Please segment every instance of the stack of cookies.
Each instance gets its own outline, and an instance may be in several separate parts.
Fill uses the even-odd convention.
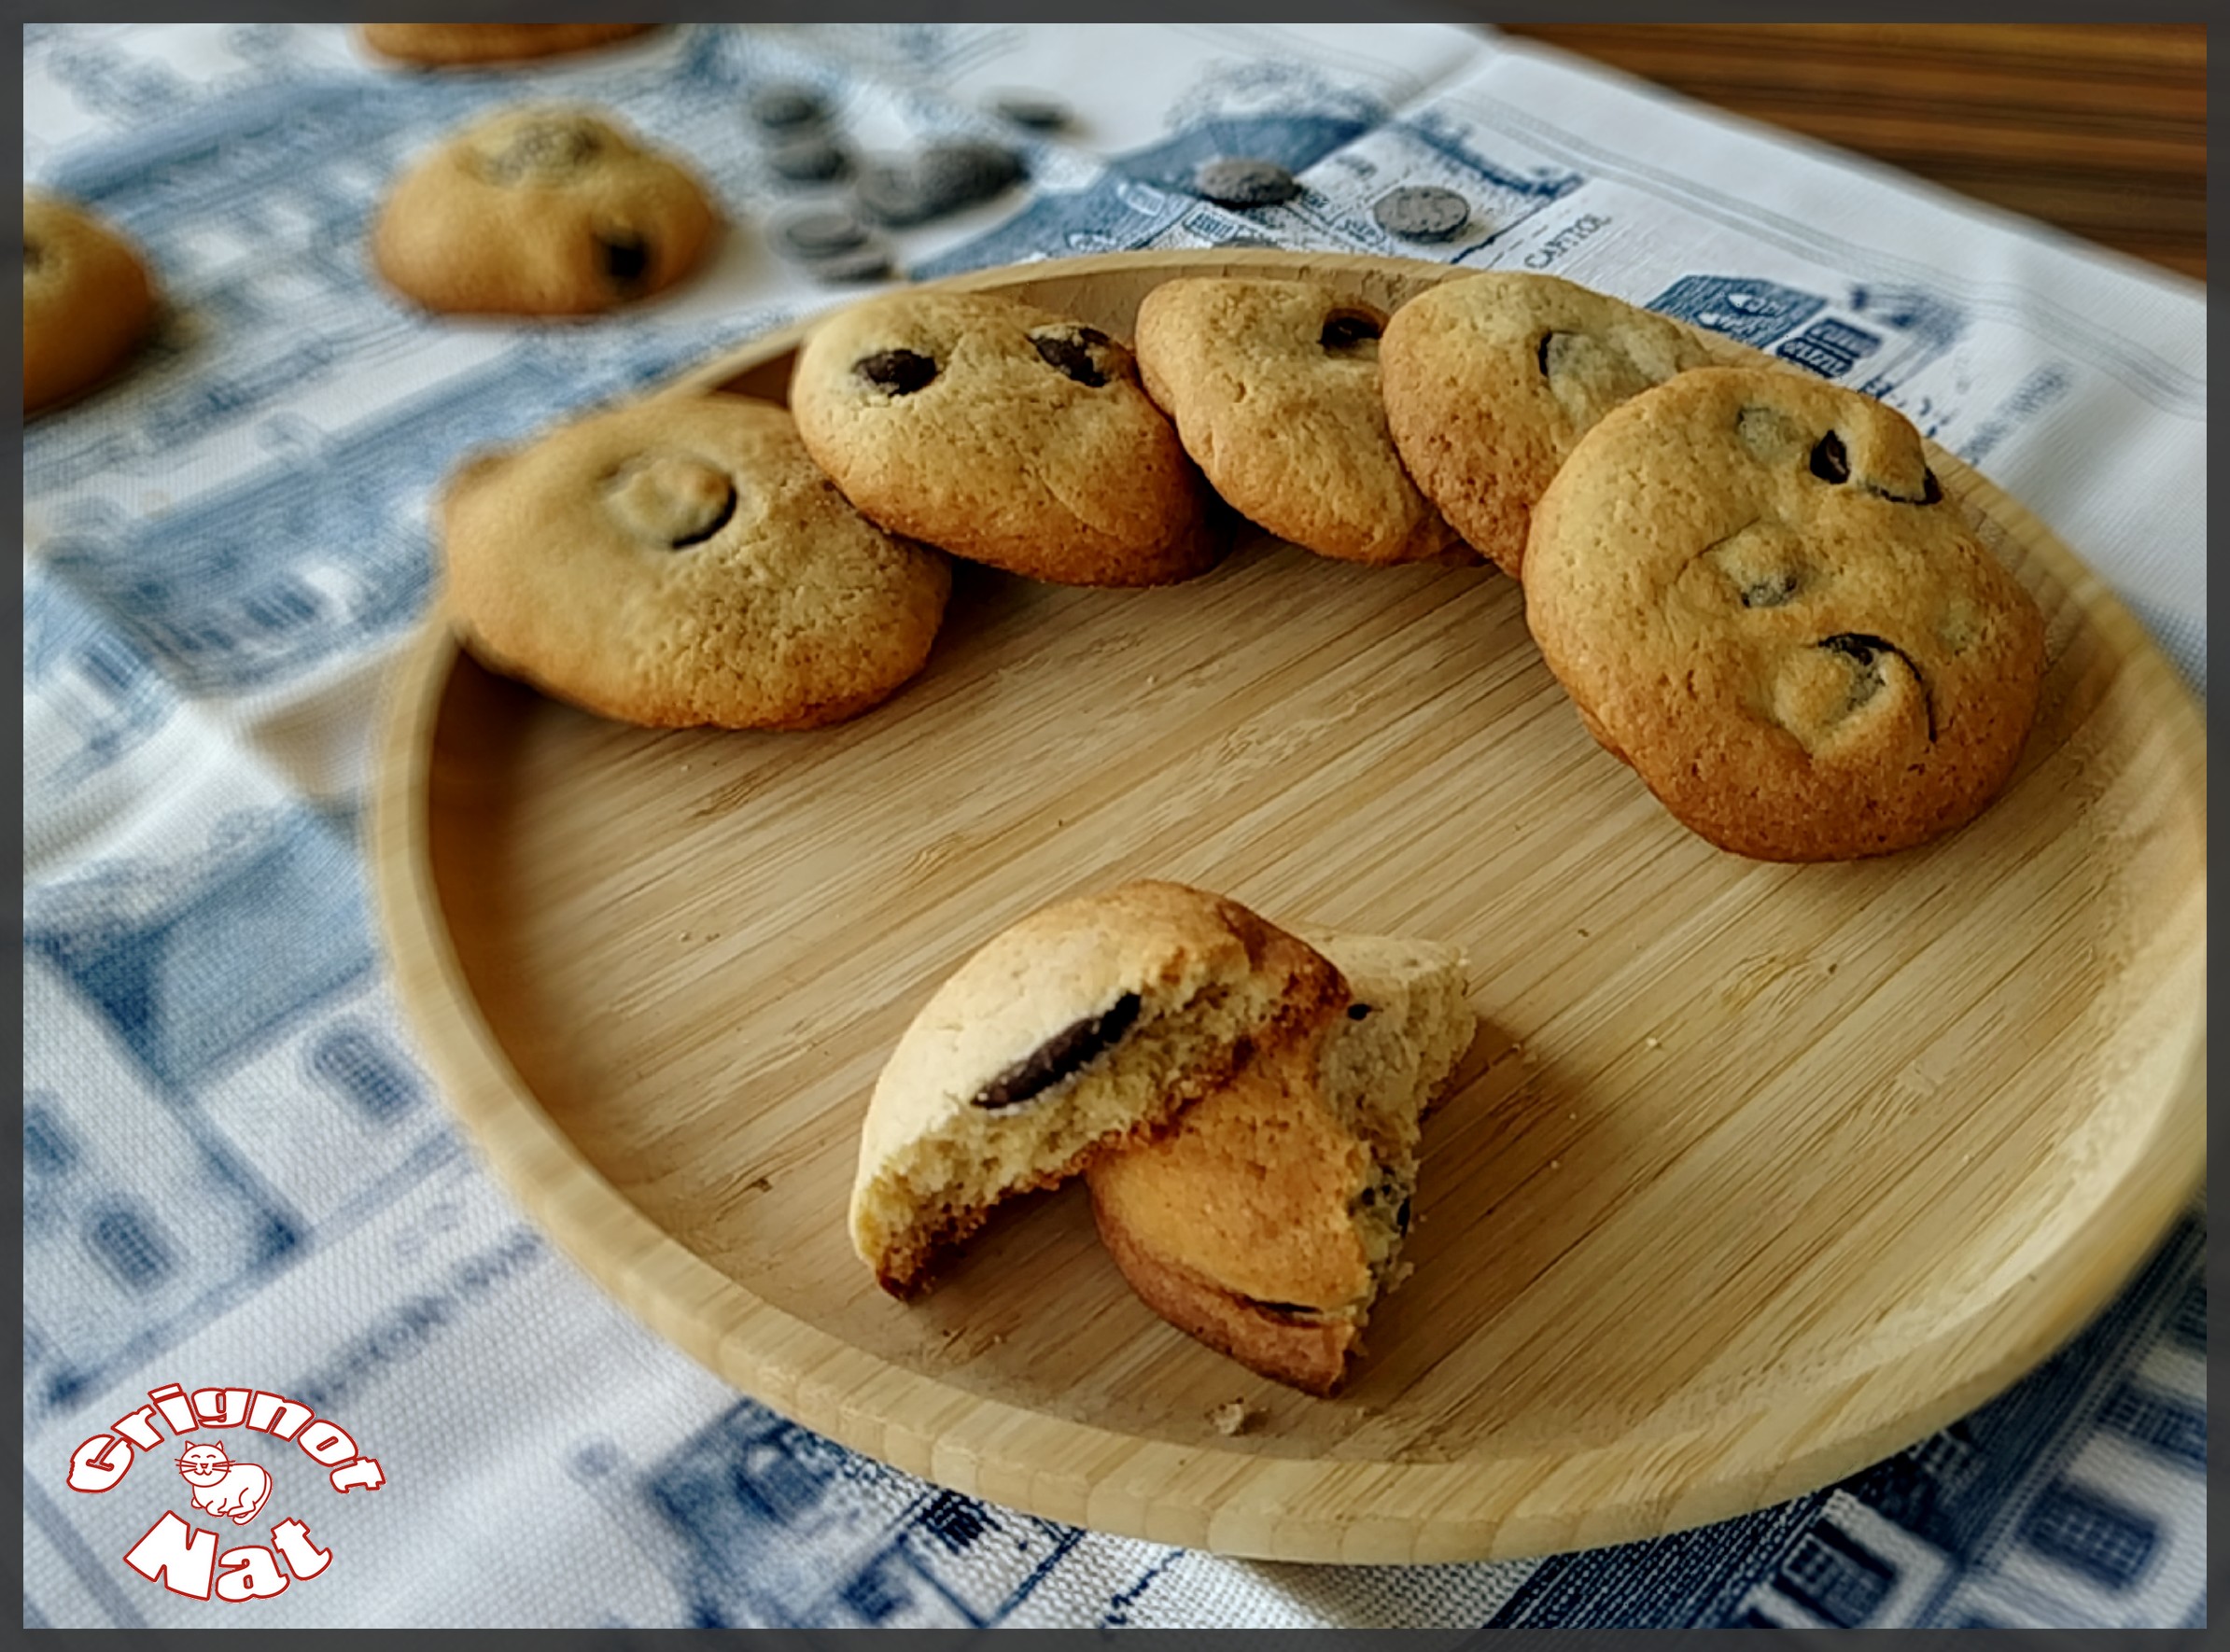
[[[1101,1240],[1138,1296],[1164,1319],[1259,1373],[1318,1395],[1345,1379],[1373,1303],[1402,1276],[1398,1254],[1412,1218],[1423,1112],[1446,1085],[1475,1030],[1460,951],[1435,942],[1283,930],[1230,899],[1175,883],[1143,881],[1040,909],[990,939],[935,991],[900,1039],[878,1081],[864,1123],[849,1216],[854,1247],[886,1290],[905,1299],[920,1295],[997,1207],[1017,1195],[1086,1176]]]

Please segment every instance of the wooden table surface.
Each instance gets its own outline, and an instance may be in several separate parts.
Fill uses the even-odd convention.
[[[2054,24],[1496,25],[1506,34],[1535,38],[1590,57],[1717,106],[1871,156],[1965,194],[2035,217],[2110,247],[2204,280],[2206,270],[2206,35],[2203,23],[2128,25]]]

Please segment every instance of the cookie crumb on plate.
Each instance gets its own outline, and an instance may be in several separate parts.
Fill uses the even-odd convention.
[[[1214,1408],[1209,1414],[1209,1420],[1218,1434],[1227,1437],[1236,1436],[1245,1432],[1255,1415],[1242,1400],[1235,1399]]]

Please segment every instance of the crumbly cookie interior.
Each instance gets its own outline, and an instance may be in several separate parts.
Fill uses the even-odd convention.
[[[1351,1196],[1348,1210],[1372,1276],[1367,1292],[1341,1310],[1360,1323],[1372,1300],[1400,1280],[1399,1253],[1409,1230],[1423,1114],[1445,1085],[1470,1041],[1475,1025],[1461,961],[1403,938],[1294,931],[1328,958],[1348,980],[1353,998],[1346,1015],[1328,1037],[1321,1058],[1322,1092],[1342,1127],[1363,1144],[1367,1154],[1362,1177]]]
[[[886,1288],[911,1295],[944,1253],[981,1225],[996,1204],[1018,1194],[1054,1184],[1078,1172],[1095,1154],[1161,1132],[1188,1102],[1228,1076],[1256,1041],[1274,1034],[1282,1014],[1278,981],[1210,980],[1186,996],[1137,993],[1138,1007],[1120,1032],[1055,1079],[1010,1104],[963,1106],[942,1127],[910,1141],[858,1196],[858,1213]],[[1008,1075],[993,1073],[976,1094],[979,1101]],[[1103,1026],[1119,1001],[1091,1018]]]

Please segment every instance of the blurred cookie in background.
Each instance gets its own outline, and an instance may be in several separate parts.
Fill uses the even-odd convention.
[[[372,259],[385,280],[427,309],[446,313],[557,316],[595,314],[655,294],[680,281],[698,265],[718,227],[718,215],[702,185],[676,158],[644,145],[612,115],[579,105],[535,105],[499,109],[449,136],[399,177],[381,210],[372,233]]]
[[[156,291],[144,259],[125,238],[85,210],[51,195],[26,189],[23,208],[23,343],[24,411],[28,413],[65,403],[111,376],[147,338],[156,317]]]
[[[397,63],[422,67],[471,67],[527,61],[593,49],[648,32],[657,24],[579,22],[543,23],[492,23],[414,22],[358,24],[361,40],[375,54]]]

